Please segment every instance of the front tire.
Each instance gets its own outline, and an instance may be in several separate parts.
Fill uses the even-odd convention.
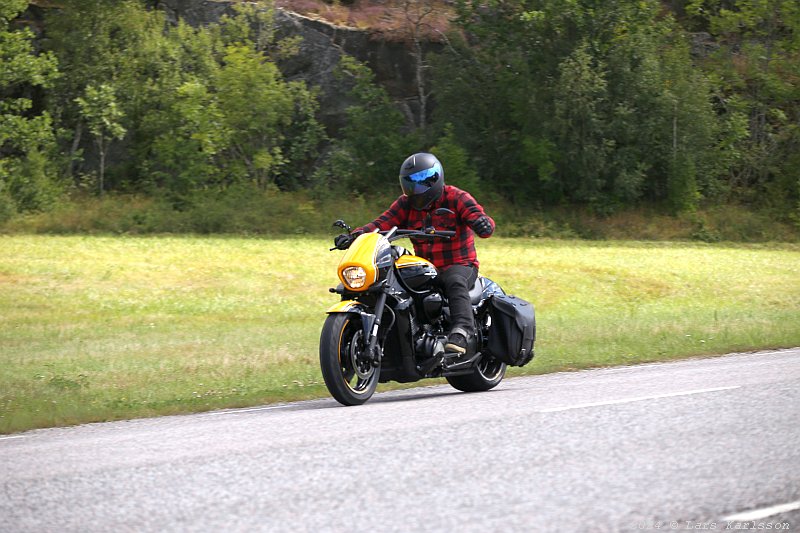
[[[358,315],[336,313],[328,316],[324,324],[320,339],[320,366],[326,386],[333,397],[342,404],[348,406],[364,404],[373,394],[379,381],[380,369],[374,367],[366,353],[368,347],[364,336],[361,319]]]
[[[499,361],[492,356],[484,355],[484,357],[479,361],[471,374],[457,376],[445,377],[450,385],[458,390],[465,392],[478,392],[487,391],[497,386],[502,380],[506,371],[507,365]]]

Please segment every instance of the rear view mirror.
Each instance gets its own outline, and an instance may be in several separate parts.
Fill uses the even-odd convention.
[[[340,220],[336,220],[333,224],[334,227],[339,227],[343,229],[349,233],[353,232],[352,231],[351,227],[344,222],[343,220],[339,219]]]

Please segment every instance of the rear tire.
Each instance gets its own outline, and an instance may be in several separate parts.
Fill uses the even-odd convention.
[[[499,361],[493,357],[486,355],[478,363],[471,374],[457,376],[445,377],[450,385],[458,390],[465,392],[478,392],[487,391],[497,386],[502,380],[506,371],[507,365]]]
[[[358,315],[336,313],[328,316],[324,324],[320,339],[320,366],[326,386],[333,397],[343,405],[350,406],[363,404],[373,395],[379,380],[380,368],[375,368],[365,356],[366,346],[361,320]]]

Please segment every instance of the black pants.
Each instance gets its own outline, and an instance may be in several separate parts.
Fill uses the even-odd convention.
[[[454,265],[441,272],[439,279],[444,289],[445,294],[449,301],[450,313],[451,331],[460,327],[470,335],[474,333],[475,329],[469,292],[478,277],[478,269],[474,267],[461,265]]]

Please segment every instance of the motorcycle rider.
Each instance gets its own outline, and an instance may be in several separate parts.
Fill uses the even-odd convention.
[[[439,271],[439,278],[450,306],[450,319],[451,325],[445,350],[462,354],[467,353],[468,339],[476,332],[469,295],[469,291],[477,279],[479,263],[474,243],[473,232],[483,239],[491,236],[495,228],[493,220],[469,193],[451,185],[445,185],[442,163],[431,153],[417,153],[408,157],[401,165],[399,178],[403,194],[378,218],[348,234],[339,235],[334,241],[337,248],[347,248],[359,234],[376,230],[388,230],[395,226],[401,229],[425,230],[428,225],[440,230],[456,231],[455,236],[449,240],[430,240],[411,239],[414,246],[415,254],[430,261]],[[437,209],[448,208],[453,214],[436,214]]]

